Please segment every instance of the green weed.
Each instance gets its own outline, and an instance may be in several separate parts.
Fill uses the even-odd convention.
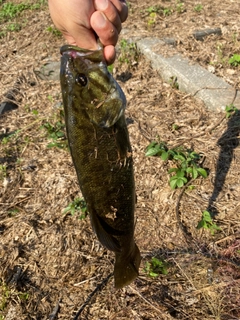
[[[229,59],[228,63],[229,61],[229,64],[235,67],[239,66],[240,64],[240,54],[233,54],[233,56]]]
[[[8,210],[7,215],[8,213],[8,216],[12,217],[16,216],[19,212],[19,209],[15,208]]]
[[[227,59],[228,58],[224,57],[224,44],[219,42],[216,47],[217,47],[217,53],[218,59],[220,63],[225,64]]]
[[[21,25],[18,23],[10,23],[9,25],[8,23],[7,30],[7,31],[16,32],[20,31],[21,29]]]
[[[225,107],[226,114],[226,118],[229,118],[237,111],[239,110],[232,104],[228,105]]]
[[[55,27],[49,26],[46,30],[52,34],[57,37],[61,37],[62,35],[62,33],[57,29]]]
[[[170,76],[169,83],[170,84],[172,88],[179,90],[179,84],[177,80],[177,77],[176,76],[172,76],[171,78]]]
[[[1,144],[5,145],[9,143],[7,142],[9,142],[14,139],[17,138],[17,137],[20,132],[20,130],[21,129],[15,131],[15,132],[8,134],[1,140]]]
[[[157,16],[156,12],[154,12],[150,13],[150,14],[147,22],[149,27],[153,26],[154,24],[155,26]]]
[[[38,1],[38,2],[34,4],[24,3],[17,3],[9,2],[2,4],[0,11],[0,21],[8,21],[18,16],[22,11],[27,10],[33,10],[40,9],[41,6],[47,2],[45,1]]]
[[[110,65],[107,67],[108,71],[112,74],[113,73],[114,65],[112,65],[114,64]]]
[[[0,22],[1,20],[5,21],[10,20],[17,16],[18,15],[23,11],[30,8],[30,6],[31,5],[22,3],[16,4],[9,2],[3,4],[1,9],[0,12]]]
[[[164,17],[171,15],[173,12],[174,11],[170,8],[163,8],[162,11]]]
[[[168,269],[168,265],[165,261],[161,260],[157,259],[159,258],[152,257],[151,261],[150,262],[146,262],[144,270],[148,275],[149,276],[154,278],[158,276],[160,275],[158,274],[164,274],[165,276],[168,272],[167,267]]]
[[[0,180],[4,180],[4,179],[7,175],[7,165],[3,164],[0,164]]]
[[[6,31],[0,31],[0,39],[5,37],[7,33]]]
[[[160,6],[151,6],[147,8],[146,11],[147,12],[150,14],[153,13],[160,13],[161,9]]]
[[[178,125],[174,123],[174,125],[173,123],[171,127],[173,132],[174,131],[175,131],[179,129],[180,128],[179,125]]]
[[[38,110],[34,109],[32,109],[32,113],[35,117],[36,116],[39,114]]]
[[[157,14],[162,14],[164,16],[168,16],[172,14],[173,10],[169,7],[170,8],[165,8],[161,7],[158,5],[154,6],[151,6],[146,9],[146,12],[149,13],[150,18],[155,18],[156,20]],[[149,21],[152,19],[149,19],[148,22],[149,25]]]
[[[87,208],[85,200],[83,198],[79,198],[77,197],[65,208],[63,212],[64,214],[69,213],[72,215],[74,215],[79,212],[81,212],[81,216],[80,214],[79,219],[85,219],[87,214]]]
[[[176,10],[179,14],[185,12],[184,3],[180,1],[177,1],[176,8]]]
[[[200,176],[206,178],[208,174],[206,170],[200,166],[200,163],[202,156],[194,151],[190,149],[186,149],[182,147],[173,148],[169,150],[165,142],[159,142],[161,143],[155,142],[150,143],[146,150],[146,156],[159,156],[163,161],[170,160],[176,165],[168,170],[168,172],[171,176],[169,181],[171,189],[182,188],[186,183],[192,179],[196,179]]]
[[[1,296],[0,301],[0,311],[4,311],[7,305],[8,300],[10,296],[10,291],[5,283],[1,283],[0,281],[0,291],[1,293],[0,298]]]
[[[64,113],[62,109],[59,109],[59,113],[54,116],[58,119],[52,124],[51,122],[46,122],[39,128],[46,131],[48,140],[49,139],[53,141],[46,146],[49,148],[56,147],[62,149],[67,149],[68,145],[67,139],[66,137],[65,130]],[[52,102],[53,102],[53,97],[48,95],[48,99]]]
[[[53,124],[53,125],[49,122],[44,123],[44,124],[39,128],[44,129],[47,131],[47,138],[53,140],[46,146],[49,148],[56,147],[62,149],[66,148],[67,146],[67,142],[66,135],[64,129],[65,128],[65,124],[60,121],[58,121]]]
[[[135,62],[137,62],[139,57],[139,53],[138,51],[135,43],[128,42],[127,40],[123,39],[120,42],[121,54],[120,52],[119,61],[121,63],[125,63],[129,65],[130,65]]]
[[[215,231],[220,230],[222,229],[219,227],[214,223],[213,222],[211,215],[208,211],[203,211],[202,215],[202,219],[199,222],[197,226],[197,229],[204,228],[204,229],[208,229],[211,233],[213,236],[215,232]]]
[[[198,4],[194,7],[194,11],[197,12],[201,12],[203,8],[203,5],[199,4]]]
[[[16,21],[12,22],[11,21],[21,15],[22,12],[26,10],[36,10],[41,8],[42,6],[47,4],[47,0],[39,0],[35,2],[37,3],[31,4],[27,2],[18,3],[10,2],[3,3],[3,1],[1,0],[0,3],[0,23],[2,23],[7,22],[7,23],[2,29],[0,32],[0,38],[2,38],[6,37],[6,36],[9,31],[12,32],[17,32],[21,30],[27,23],[27,20],[23,20],[26,21],[21,23],[18,21],[17,23]]]
[[[0,281],[0,311],[4,311],[6,308],[10,300],[12,300],[16,301],[16,299],[27,300],[29,297],[29,293],[25,292],[17,291],[8,287],[6,283]],[[2,319],[4,319],[3,317]]]

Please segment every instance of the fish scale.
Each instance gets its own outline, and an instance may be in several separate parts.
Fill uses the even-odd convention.
[[[81,191],[86,202],[92,226],[100,242],[108,249],[115,252],[114,279],[116,288],[121,288],[132,282],[137,277],[141,258],[139,250],[134,240],[134,223],[135,193],[132,152],[124,112],[126,104],[126,98],[120,87],[109,72],[104,61],[102,48],[93,51],[83,49],[73,46],[62,46],[61,70],[60,75],[67,133],[71,155],[76,171]]]

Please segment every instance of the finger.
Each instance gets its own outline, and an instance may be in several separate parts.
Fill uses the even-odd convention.
[[[103,45],[103,46],[112,45],[116,45],[116,44],[118,40],[118,32],[114,25],[109,21],[103,13],[99,11],[95,11],[92,15],[90,19],[90,23],[92,28],[96,33],[100,40]]]
[[[116,55],[115,47],[111,45],[104,47],[104,56],[107,64],[109,65],[113,63],[115,59]]]
[[[110,22],[114,25],[118,32],[119,34],[121,30],[121,22],[119,14],[117,10],[110,0],[94,0],[94,5],[96,10],[101,11]]]
[[[127,21],[126,20],[128,16],[128,8],[127,4],[125,0],[110,0],[117,10],[121,20],[121,22]]]

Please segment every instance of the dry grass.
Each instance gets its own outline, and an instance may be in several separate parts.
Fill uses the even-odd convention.
[[[141,56],[136,63],[121,63],[117,61],[115,65],[115,77],[122,79],[120,83],[126,94],[128,102],[126,114],[129,121],[129,130],[134,153],[137,202],[136,214],[137,220],[135,235],[143,257],[139,277],[133,284],[119,291],[114,290],[111,277],[106,286],[97,292],[83,310],[78,319],[132,319],[136,320],[165,319],[212,319],[231,320],[240,319],[240,273],[239,269],[240,249],[240,217],[239,208],[240,181],[239,112],[227,120],[223,114],[211,113],[198,101],[163,82]],[[81,197],[70,155],[66,149],[46,147],[51,141],[46,131],[40,127],[45,123],[55,125],[57,121],[62,121],[58,105],[61,100],[60,85],[55,82],[39,80],[33,72],[47,61],[59,59],[59,47],[64,41],[45,30],[52,25],[45,6],[38,10],[26,10],[17,18],[19,23],[27,17],[27,25],[18,32],[8,32],[6,36],[0,39],[1,84],[0,89],[0,101],[4,101],[4,94],[15,86],[15,95],[19,109],[0,117],[0,186],[0,319],[11,320],[48,319],[58,305],[55,319],[72,319],[91,293],[113,270],[114,255],[101,246],[92,231],[88,218],[80,220],[77,215],[63,214],[63,210],[76,196]],[[173,36],[179,40],[179,45],[175,48],[206,67],[209,60],[217,58],[217,51],[213,49],[220,40],[224,45],[226,56],[234,52],[239,42],[239,7],[236,1],[232,1],[230,7],[223,3],[219,13],[219,1],[201,1],[205,11],[198,13],[189,10],[194,5],[189,1],[183,2],[187,11],[180,14],[176,11],[167,17],[159,16],[156,25],[149,30],[145,10],[156,2],[139,0],[131,1],[130,16],[125,26],[140,35]],[[167,170],[173,165],[157,158],[145,156],[145,147],[158,136],[171,147],[180,144],[205,155],[204,167],[209,169],[209,178],[194,180],[195,190],[186,189],[180,201],[179,214],[187,234],[183,233],[175,213],[180,190],[172,191],[169,186]],[[193,28],[216,27],[221,25],[225,31],[222,37],[211,36],[204,42],[197,42],[188,36]],[[209,208],[216,212],[215,223],[222,229],[213,235],[207,230],[195,229],[202,213]],[[168,262],[168,274],[152,278],[144,271],[146,262],[150,261],[153,256]],[[228,64],[215,63],[216,72],[237,87],[240,73],[239,68],[233,68],[234,76],[228,77]],[[164,6],[176,6],[176,1],[158,2]],[[230,33],[235,31],[236,37],[233,44]],[[173,124],[180,126],[176,131],[171,128]]]

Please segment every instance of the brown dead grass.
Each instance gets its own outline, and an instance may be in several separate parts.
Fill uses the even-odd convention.
[[[112,279],[90,300],[78,319],[163,319],[240,319],[240,274],[239,270],[240,248],[239,196],[240,192],[239,137],[240,117],[238,113],[228,120],[221,114],[211,113],[198,101],[163,82],[141,56],[137,62],[131,61],[126,64],[116,61],[115,74],[126,94],[128,102],[126,114],[129,120],[129,130],[134,153],[137,202],[136,214],[137,220],[135,235],[143,257],[139,278],[131,285],[119,291],[115,291]],[[75,215],[63,214],[63,210],[77,196],[81,196],[69,153],[64,149],[46,147],[51,140],[41,126],[45,123],[54,124],[61,119],[56,104],[61,101],[60,85],[55,82],[39,80],[33,71],[49,60],[59,61],[58,51],[63,41],[45,30],[51,23],[46,6],[40,10],[23,12],[17,21],[28,19],[26,26],[19,32],[8,33],[1,39],[0,58],[1,72],[0,101],[4,100],[4,94],[17,83],[16,98],[19,104],[19,109],[0,117],[1,142],[0,149],[0,164],[6,166],[6,172],[1,171],[0,208],[0,319],[11,320],[48,319],[59,302],[59,307],[55,319],[72,319],[98,284],[113,271],[114,255],[101,246],[92,231],[88,217],[82,221]],[[159,15],[154,26],[149,29],[146,9],[156,1],[130,1],[130,17],[126,25],[133,35],[144,36],[173,37],[178,40],[178,45],[174,48],[207,68],[210,61],[214,62],[215,72],[237,87],[239,79],[239,68],[232,68],[219,60],[217,45],[220,41],[224,46],[224,57],[229,57],[239,46],[239,5],[237,1],[225,3],[201,1],[204,11],[196,14],[191,8],[198,2],[184,1],[185,12],[179,13],[174,9],[172,15],[165,17]],[[170,146],[180,145],[191,148],[205,156],[204,167],[209,169],[209,178],[194,180],[195,190],[186,189],[180,201],[179,217],[188,233],[183,233],[175,213],[180,191],[169,189],[167,170],[173,165],[157,158],[145,157],[145,147],[158,136]],[[222,229],[213,236],[206,230],[196,230],[202,211],[210,207],[216,212],[215,222]],[[143,269],[152,256],[168,262],[168,274],[150,278]],[[193,29],[203,29],[207,27],[223,27],[223,36],[211,36],[201,43],[193,40],[191,33]],[[176,8],[176,1],[159,1],[159,6]],[[172,124],[178,124],[179,130],[172,130]],[[7,136],[20,130],[6,142]],[[232,33],[236,34],[233,42]]]

